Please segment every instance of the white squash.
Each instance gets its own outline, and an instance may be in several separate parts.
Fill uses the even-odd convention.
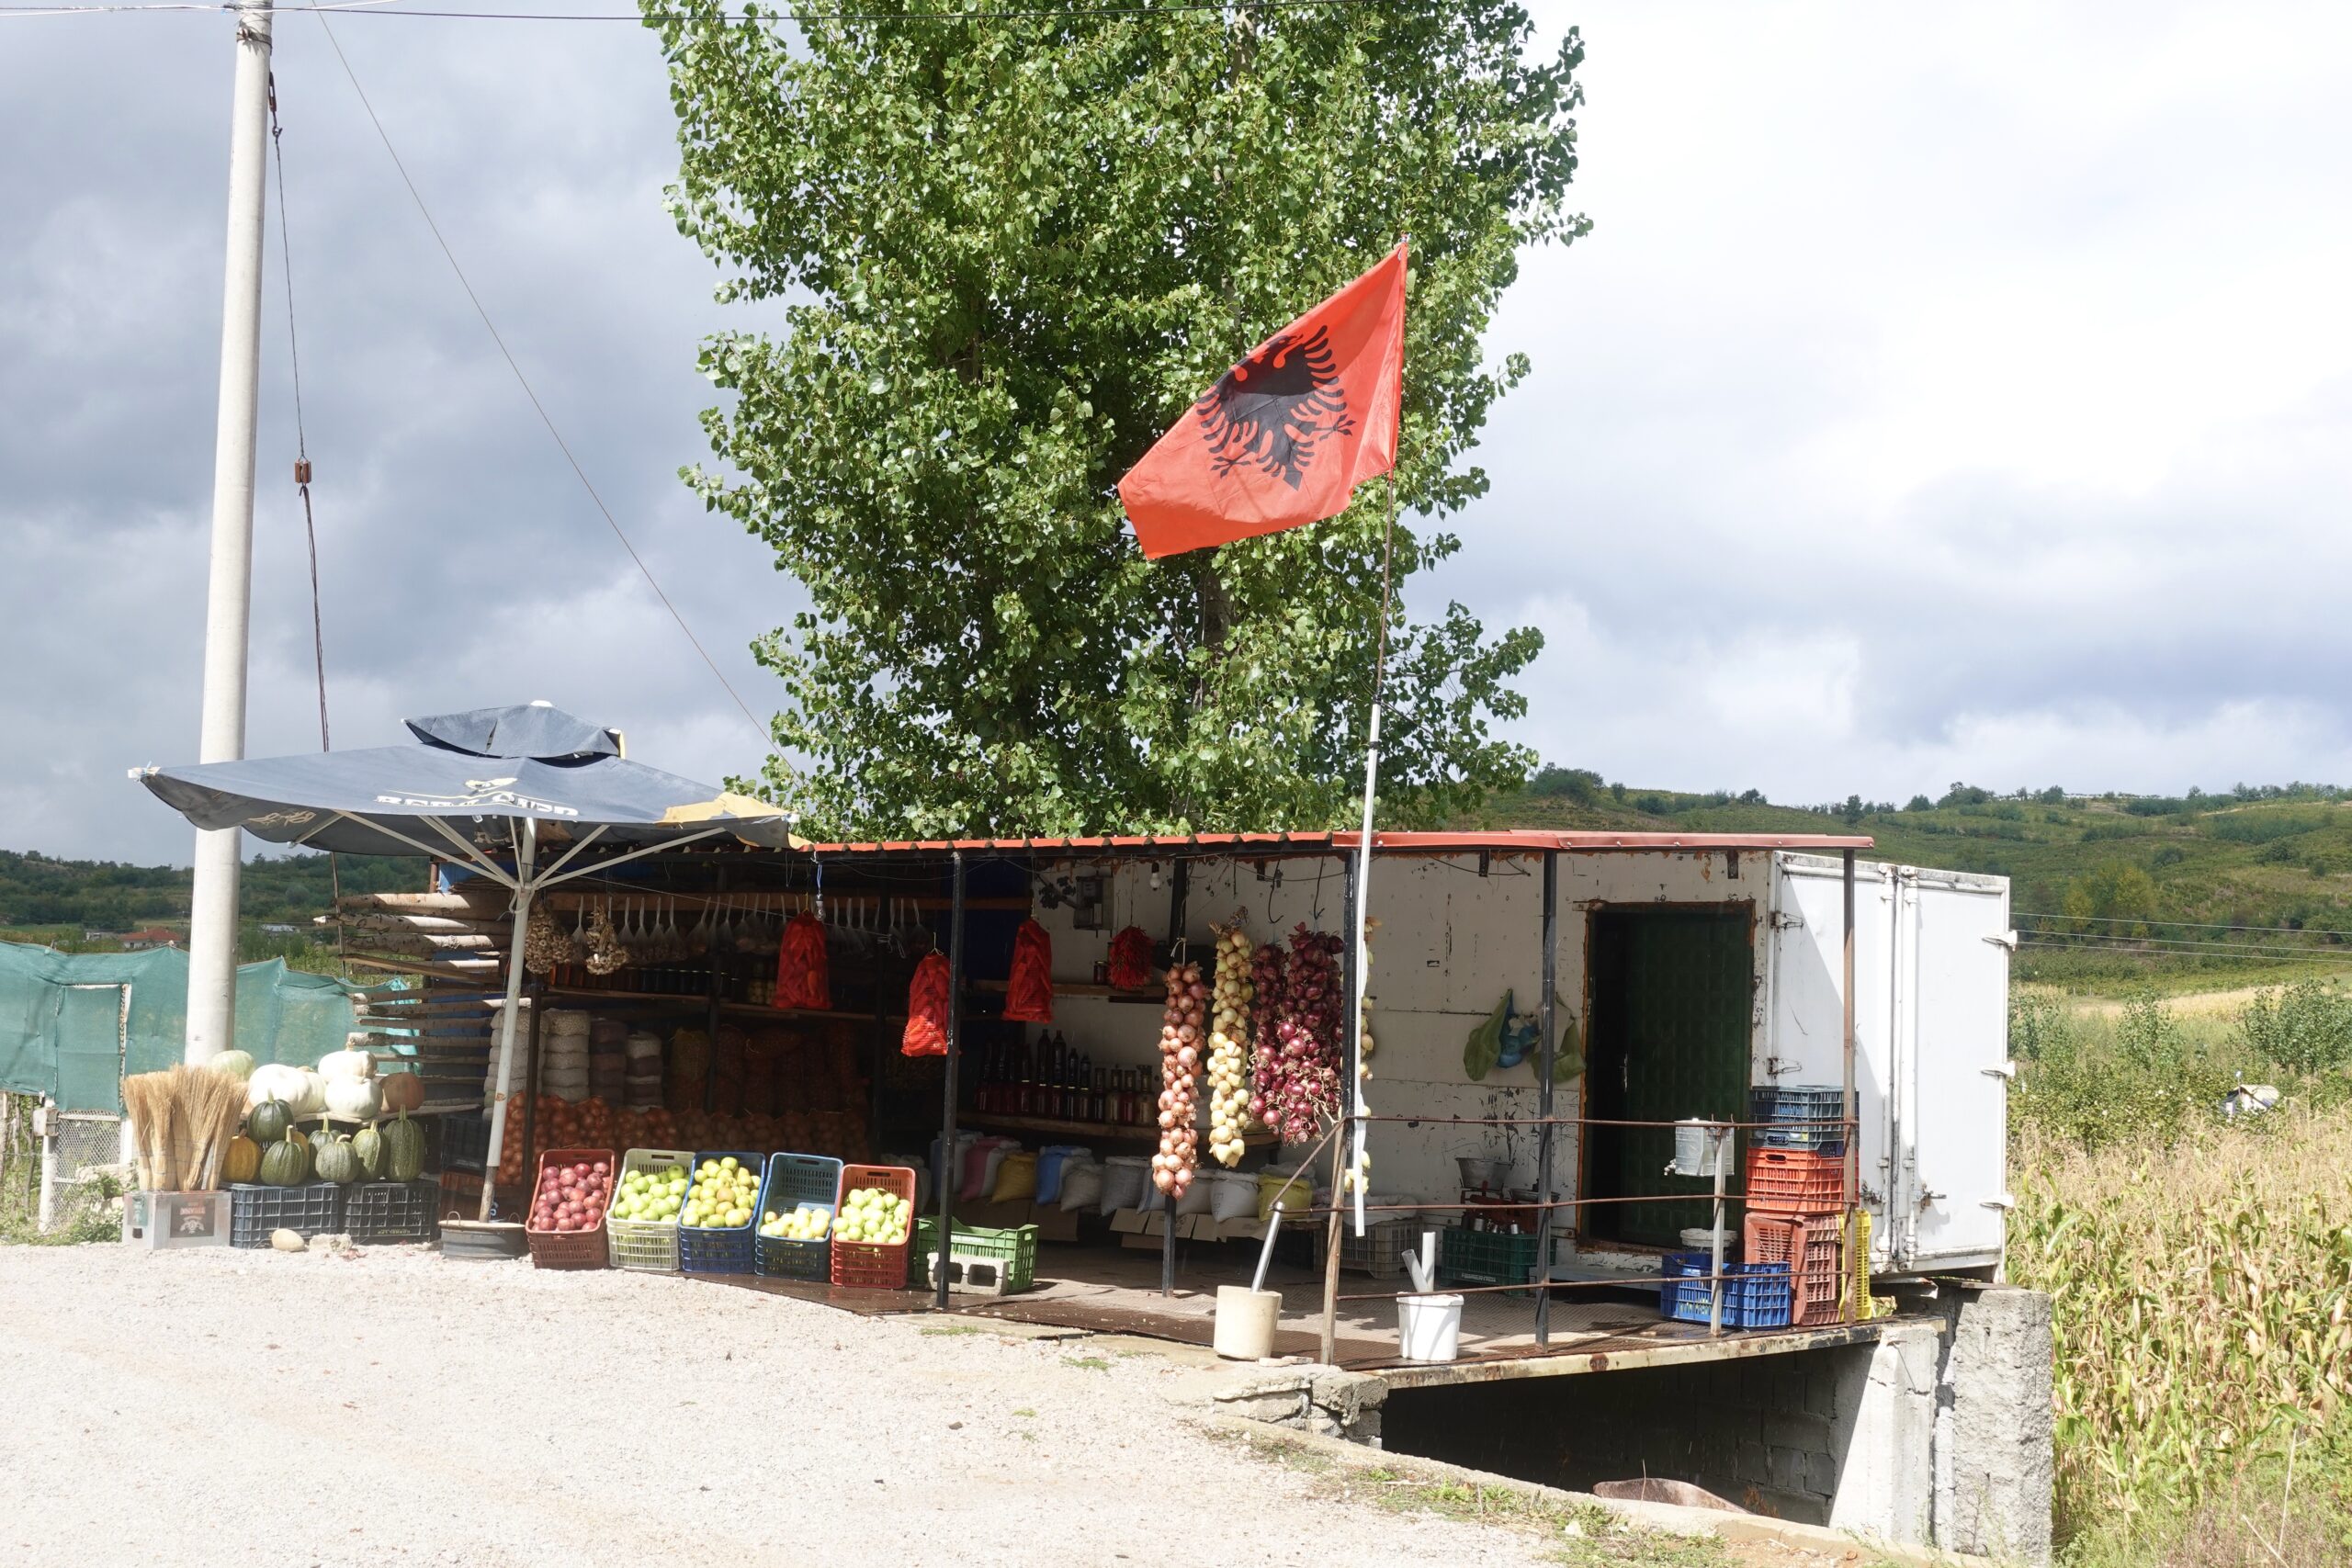
[[[303,1084],[300,1100],[294,1102],[295,1114],[299,1117],[311,1117],[322,1113],[325,1107],[326,1078],[315,1070],[303,1069],[302,1074]]]
[[[246,1100],[250,1107],[273,1098],[285,1102],[290,1112],[298,1116],[303,1114],[300,1106],[308,1092],[308,1075],[304,1069],[288,1065],[272,1063],[256,1067],[247,1080]]]
[[[321,1058],[318,1070],[326,1079],[363,1080],[373,1077],[376,1069],[373,1056],[365,1050],[347,1048],[330,1053]]]
[[[324,1085],[324,1110],[330,1114],[361,1120],[373,1120],[380,1111],[379,1086],[375,1080],[365,1078],[331,1078]]]
[[[249,1080],[255,1068],[254,1061],[250,1054],[241,1050],[231,1050],[215,1055],[205,1064],[211,1069],[242,1082]]]

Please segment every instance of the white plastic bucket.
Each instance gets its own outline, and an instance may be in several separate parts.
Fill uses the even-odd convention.
[[[1719,1159],[1728,1171],[1733,1141],[1724,1125],[1691,1117],[1675,1123],[1675,1152],[1672,1173],[1688,1178],[1711,1178],[1715,1175]]]
[[[1457,1358],[1459,1334],[1464,1297],[1458,1294],[1408,1294],[1397,1297],[1401,1359],[1411,1362],[1449,1362]]]
[[[1212,1347],[1218,1357],[1241,1360],[1260,1360],[1271,1357],[1282,1296],[1278,1292],[1252,1290],[1245,1286],[1227,1285],[1218,1287]]]

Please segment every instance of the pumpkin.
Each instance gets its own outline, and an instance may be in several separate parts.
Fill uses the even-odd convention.
[[[257,1176],[262,1159],[262,1145],[253,1137],[241,1134],[231,1139],[225,1153],[222,1169],[223,1179],[232,1183],[252,1183]]]
[[[405,1182],[416,1179],[422,1169],[424,1139],[422,1125],[409,1121],[403,1110],[397,1120],[384,1126],[381,1134],[384,1145],[384,1178],[389,1180]]]
[[[350,1139],[350,1148],[358,1160],[365,1179],[375,1179],[380,1176],[384,1168],[385,1155],[384,1140],[378,1127],[372,1122],[358,1130]]]
[[[378,1079],[381,1107],[386,1112],[400,1112],[417,1110],[422,1107],[424,1098],[421,1077],[413,1072],[400,1072],[382,1076]]]
[[[326,1083],[323,1109],[330,1114],[363,1121],[371,1120],[378,1114],[379,1106],[377,1085],[370,1079],[331,1078]]]
[[[310,1175],[310,1157],[307,1146],[291,1135],[270,1145],[261,1157],[257,1174],[263,1182],[277,1187],[290,1187],[302,1184]]]
[[[303,1088],[300,1097],[293,1102],[297,1116],[316,1116],[324,1110],[326,1080],[323,1076],[314,1071],[304,1069],[301,1073]]]
[[[272,1063],[256,1067],[247,1078],[247,1101],[250,1106],[272,1098],[281,1100],[299,1112],[300,1104],[306,1093],[306,1080],[303,1069],[283,1064]]]
[[[281,1141],[291,1127],[292,1116],[289,1107],[281,1100],[270,1097],[253,1106],[247,1116],[247,1127],[253,1141],[264,1146]]]
[[[254,1060],[249,1053],[240,1050],[231,1050],[217,1054],[205,1064],[213,1070],[242,1082],[249,1079],[255,1069]]]
[[[348,1185],[359,1179],[363,1173],[361,1164],[349,1139],[338,1134],[323,1131],[316,1149],[314,1163],[318,1179],[339,1185]]]
[[[360,1080],[374,1077],[375,1064],[373,1056],[365,1050],[347,1047],[343,1050],[328,1054],[321,1058],[318,1069],[321,1075],[331,1082],[339,1079]]]

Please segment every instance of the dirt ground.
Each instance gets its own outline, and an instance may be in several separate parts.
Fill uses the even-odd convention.
[[[637,1562],[823,1564],[1091,1564],[1186,1558],[1277,1564],[1516,1564],[1557,1560],[1556,1547],[1505,1529],[1396,1513],[1333,1496],[1311,1477],[1251,1459],[1160,1396],[1183,1374],[1160,1358],[1012,1338],[921,1318],[860,1318],[827,1307],[672,1277],[447,1261],[422,1248],[373,1249],[352,1257],[211,1250],[153,1254],[104,1246],[0,1248],[0,1563],[328,1564],[602,1565]]]

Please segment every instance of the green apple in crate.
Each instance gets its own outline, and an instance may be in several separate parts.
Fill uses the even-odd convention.
[[[676,1220],[684,1204],[688,1180],[686,1170],[680,1168],[630,1171],[623,1179],[620,1194],[610,1212],[611,1218],[649,1223],[662,1223]]]
[[[853,1190],[845,1200],[835,1227],[836,1241],[885,1246],[901,1244],[908,1238],[910,1206],[906,1199],[880,1188],[865,1188]]]
[[[682,1222],[685,1226],[702,1228],[731,1228],[750,1224],[757,1200],[758,1172],[745,1167],[733,1156],[702,1161],[694,1187],[685,1202]]]
[[[831,1213],[823,1206],[803,1203],[792,1211],[770,1210],[764,1215],[760,1233],[763,1236],[806,1242],[822,1241],[831,1226]]]

